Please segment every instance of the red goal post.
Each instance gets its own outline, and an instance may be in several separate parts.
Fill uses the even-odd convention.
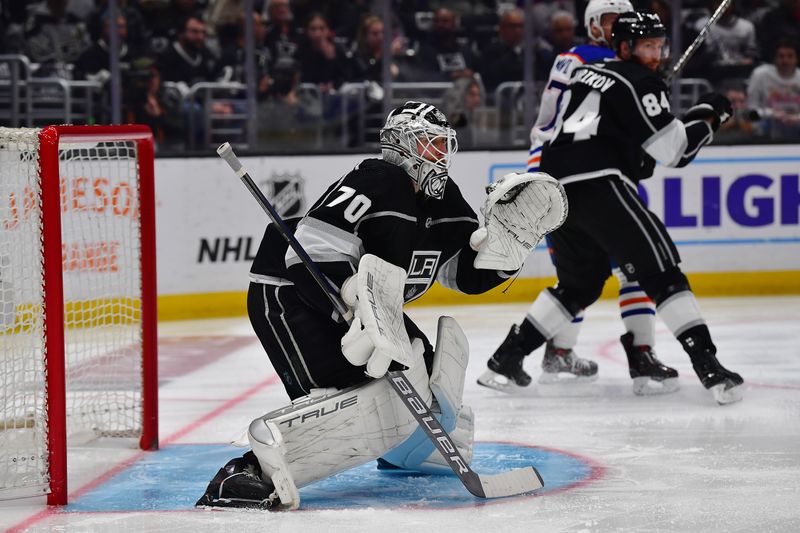
[[[63,505],[67,500],[67,435],[98,437],[138,438],[138,446],[145,450],[158,448],[157,367],[157,337],[153,135],[145,125],[118,126],[53,126],[41,129],[0,128],[0,342],[0,377],[4,383],[0,399],[0,499],[48,494],[48,504]]]

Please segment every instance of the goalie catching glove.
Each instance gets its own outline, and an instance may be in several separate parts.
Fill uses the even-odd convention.
[[[481,210],[484,216],[484,226],[473,232],[470,241],[471,248],[478,252],[473,264],[475,268],[508,271],[519,270],[528,255],[544,235],[558,228],[564,221],[567,215],[568,207],[566,194],[562,185],[547,173],[538,172],[534,173],[508,173],[487,187],[487,197]]]
[[[420,358],[416,358],[404,325],[402,306],[406,271],[372,254],[364,254],[359,263],[358,272],[343,282],[341,293],[343,301],[354,310],[354,316],[350,328],[341,340],[342,353],[349,362],[356,366],[366,365],[366,374],[374,378],[380,378],[386,373],[392,361],[396,361],[408,368],[412,368]]]

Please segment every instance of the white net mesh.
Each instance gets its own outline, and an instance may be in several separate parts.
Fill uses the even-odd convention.
[[[66,420],[70,442],[90,436],[140,436],[142,426],[142,380],[141,259],[138,165],[135,141],[60,142],[59,149],[66,383]],[[42,262],[37,131],[0,128],[0,256],[3,265],[0,274],[0,325],[4,327],[0,379],[2,383],[2,411],[0,415],[0,493],[41,492],[47,483],[45,395],[44,336],[42,325]]]
[[[0,373],[2,402],[0,414],[0,490],[13,496],[22,489],[43,493],[49,481],[47,464],[44,365],[44,335],[41,311],[43,307],[43,284],[41,230],[41,216],[37,130],[8,130],[0,129],[0,329]]]

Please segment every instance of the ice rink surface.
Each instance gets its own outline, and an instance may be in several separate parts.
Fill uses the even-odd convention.
[[[577,352],[598,362],[601,376],[595,383],[577,386],[536,384],[542,348],[525,361],[535,381],[523,395],[513,397],[480,387],[474,382],[513,322],[521,320],[528,305],[516,304],[440,308],[414,307],[408,311],[433,341],[438,315],[447,314],[456,317],[470,341],[471,353],[464,400],[476,414],[476,471],[499,470],[528,460],[541,470],[546,486],[540,493],[486,503],[467,495],[454,478],[396,477],[374,471],[373,462],[322,485],[301,490],[306,510],[285,513],[204,511],[191,508],[212,475],[234,453],[226,445],[244,431],[251,419],[287,403],[286,396],[245,318],[160,324],[160,451],[145,453],[111,442],[93,442],[74,447],[69,458],[70,506],[62,510],[47,509],[42,498],[0,503],[0,529],[15,531],[189,532],[250,531],[288,532],[379,531],[465,532],[470,531],[637,531],[670,531],[779,532],[800,531],[800,297],[700,299],[700,304],[718,348],[720,362],[745,377],[745,400],[730,406],[717,406],[695,377],[686,355],[660,322],[657,329],[657,352],[662,361],[680,370],[681,390],[666,396],[634,397],[619,336],[623,331],[615,301],[602,301],[588,310]]]

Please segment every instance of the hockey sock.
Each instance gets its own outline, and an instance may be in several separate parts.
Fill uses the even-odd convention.
[[[619,299],[620,315],[627,331],[633,333],[633,346],[654,346],[655,340],[655,320],[656,308],[654,303],[647,295],[637,282],[627,280],[618,268],[614,270],[620,281]]]
[[[523,336],[523,348],[530,352],[537,348],[548,339],[552,338],[563,328],[571,323],[574,317],[554,294],[550,288],[540,292],[536,299],[530,306],[525,319],[520,326],[520,330]]]
[[[577,343],[578,336],[580,331],[581,324],[584,318],[584,313],[580,312],[573,320],[562,327],[551,340],[556,347],[566,349],[573,349]]]
[[[676,338],[681,339],[683,335],[691,329],[697,326],[705,326],[705,322],[701,314],[694,294],[688,289],[672,294],[659,304],[657,308],[659,314],[661,318]]]

